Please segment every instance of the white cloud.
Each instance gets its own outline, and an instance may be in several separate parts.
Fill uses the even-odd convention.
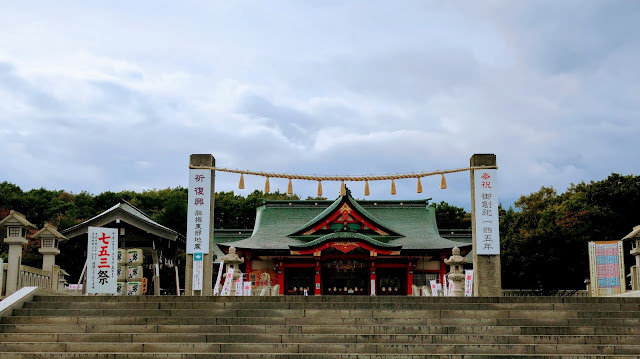
[[[640,128],[637,115],[640,111],[638,16],[640,7],[634,3],[552,2],[531,0],[515,3],[496,2],[430,3],[407,1],[384,3],[334,1],[315,4],[292,2],[261,4],[245,2],[224,3],[194,2],[188,4],[111,2],[68,6],[46,3],[11,3],[0,14],[0,151],[7,160],[0,162],[2,177],[25,188],[42,187],[93,192],[186,185],[186,164],[190,153],[213,153],[219,166],[269,171],[326,174],[382,174],[464,167],[473,153],[497,153],[500,170],[501,196],[507,203],[546,184],[563,191],[570,183],[605,178],[610,172],[640,173],[640,162],[634,160]],[[426,194],[416,195],[413,181],[398,181],[399,198],[431,197],[468,207],[468,174],[448,175],[449,190],[437,190],[439,179],[425,179]],[[217,190],[235,190],[236,176],[219,174]],[[315,194],[315,183],[295,183],[302,196]],[[375,184],[374,196],[389,198],[387,184]],[[263,180],[247,178],[247,183],[262,189]],[[53,175],[41,176],[33,168],[44,168]],[[325,193],[337,192],[337,186],[325,184]]]

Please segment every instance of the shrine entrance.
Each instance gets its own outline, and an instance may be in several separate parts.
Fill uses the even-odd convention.
[[[407,291],[406,284],[407,286],[407,269],[403,268],[377,268],[377,286],[376,291],[377,295],[406,295]]]
[[[285,287],[284,294],[287,295],[304,295],[304,290],[307,289],[308,295],[313,295],[314,281],[314,273],[315,273],[313,268],[286,268],[284,272]]]
[[[323,265],[321,274],[322,282],[322,295],[370,295],[368,283],[370,276],[370,271],[368,266],[354,261],[345,260],[339,261],[328,262]]]

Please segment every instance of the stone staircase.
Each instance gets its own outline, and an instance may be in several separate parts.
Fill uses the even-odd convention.
[[[542,297],[477,298],[388,297],[109,297],[35,296],[33,300],[0,321],[0,359],[67,358],[182,358],[463,358],[467,359],[527,357],[538,358],[640,358],[640,298],[565,298]]]

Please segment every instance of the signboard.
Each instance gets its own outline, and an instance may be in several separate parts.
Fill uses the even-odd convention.
[[[192,290],[202,290],[203,276],[203,253],[193,253],[193,262],[192,285]]]
[[[473,270],[465,270],[465,283],[464,296],[467,297],[471,297],[473,294]]]
[[[87,261],[87,293],[104,293],[117,294],[117,276],[118,228],[88,227],[88,234]]]
[[[497,169],[474,170],[474,203],[475,225],[475,244],[474,249],[478,255],[500,255],[499,221],[497,187]]]
[[[189,174],[188,214],[187,217],[187,239],[186,252],[189,254],[200,252],[204,254],[209,254],[209,241],[211,201],[211,182],[212,170],[190,169]]]
[[[625,293],[625,286],[623,252],[623,245],[622,241],[603,241],[601,242],[588,242],[589,254],[591,285],[591,296],[595,297],[602,296],[608,296]]]

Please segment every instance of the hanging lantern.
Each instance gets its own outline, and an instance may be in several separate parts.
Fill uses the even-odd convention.
[[[371,195],[370,194],[369,186],[368,181],[365,181],[364,195],[367,196]]]
[[[392,179],[391,186],[391,195],[396,195],[396,188],[395,184],[394,179]]]
[[[269,177],[266,177],[266,180],[264,189],[264,193],[269,193],[270,191],[269,181]]]
[[[417,193],[421,193],[423,192],[422,183],[421,185],[421,180],[418,176],[417,181]]]
[[[245,188],[243,175],[241,172],[241,176],[239,182],[239,189],[243,189]]]
[[[289,195],[293,195],[292,185],[292,181],[290,178],[288,183],[287,194]]]
[[[441,177],[440,188],[442,189],[446,189],[447,187],[446,179],[445,178],[444,174],[442,174]]]
[[[320,197],[321,197],[323,193],[322,190],[322,186],[321,181],[318,181],[317,196]]]

